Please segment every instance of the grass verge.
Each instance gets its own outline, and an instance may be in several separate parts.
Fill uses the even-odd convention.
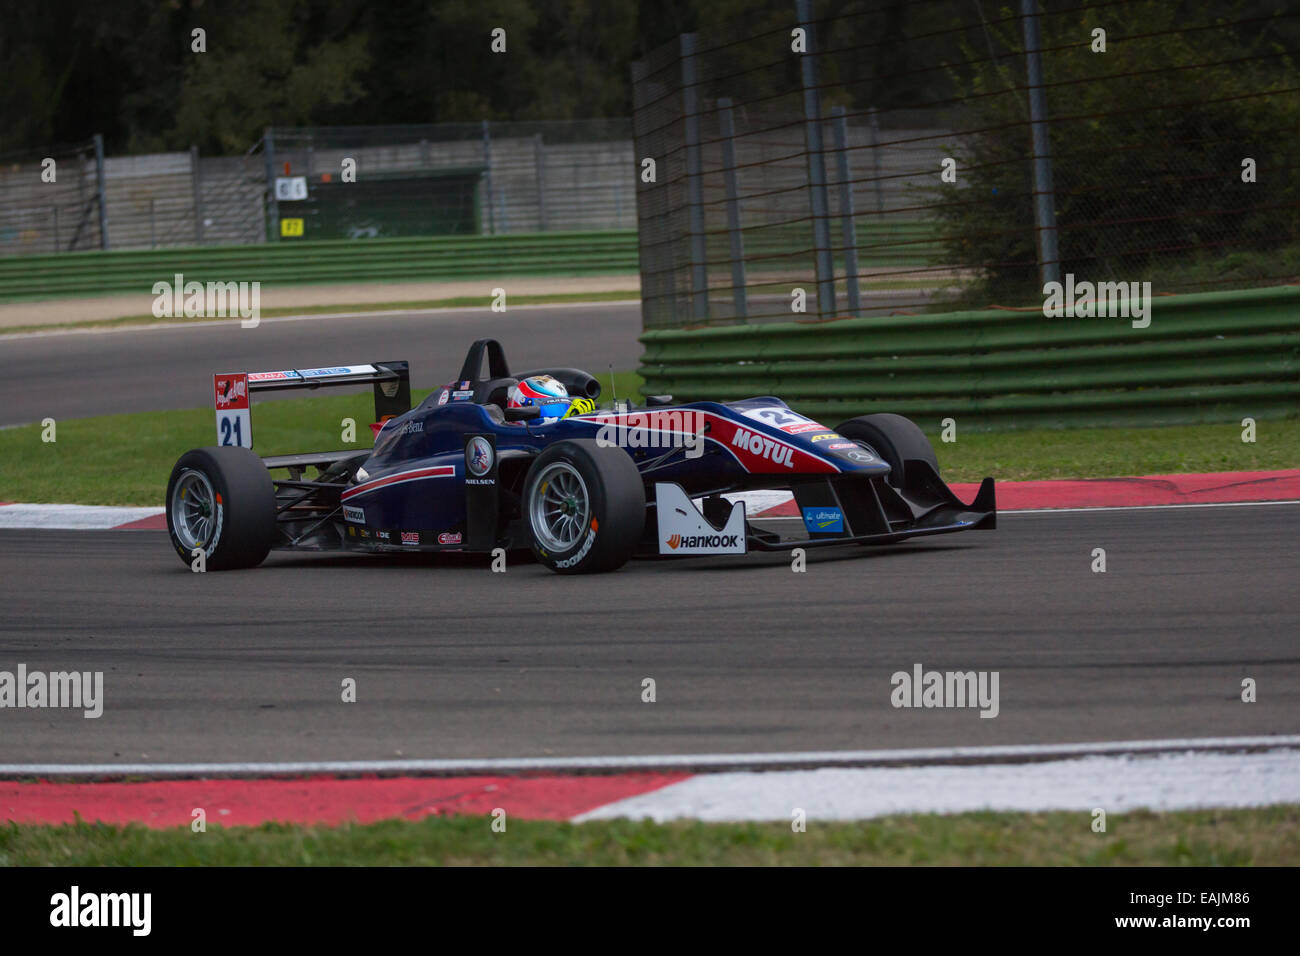
[[[42,442],[43,426],[32,425],[0,430],[0,502],[162,506],[170,470],[185,450],[216,444],[214,411],[210,408],[184,410],[125,414],[59,421],[55,426],[55,442]],[[274,401],[253,401],[253,434],[257,453],[265,455],[371,447],[374,439],[368,426],[374,417],[373,397],[367,393]],[[619,396],[634,396],[642,380],[632,372],[615,372],[615,383]],[[355,443],[343,442],[344,418],[354,421]],[[610,396],[610,376],[606,373],[597,375],[604,396]],[[418,404],[431,390],[412,390],[413,404]]]
[[[493,833],[489,817],[455,816],[332,827],[272,824],[245,828],[212,827],[198,835],[187,827],[153,830],[137,825],[0,826],[0,866],[473,865],[1160,865],[1295,865],[1300,862],[1300,805],[1252,809],[1110,814],[1105,833],[1091,832],[1091,814],[1063,812],[896,816],[861,822],[809,824],[806,833],[793,833],[788,823],[706,824],[688,820],[664,824],[624,820],[578,824],[510,820],[506,833]]]
[[[1238,424],[967,433],[951,444],[932,436],[946,481],[975,481],[989,474],[1001,481],[1199,472],[1269,470],[1300,467],[1300,419],[1260,420],[1256,443],[1242,443]],[[121,505],[161,505],[167,479],[175,460],[186,450],[215,443],[214,412],[209,408],[67,420],[56,423],[56,442],[43,443],[39,424],[0,430],[0,501]],[[372,400],[368,393],[255,403],[253,425],[257,451],[263,455],[332,450],[351,447],[342,441],[343,419],[355,421],[356,448],[371,446]],[[615,372],[618,395],[635,396],[642,380],[634,372]],[[609,397],[609,374],[601,374],[603,396]],[[417,403],[428,391],[414,392]]]

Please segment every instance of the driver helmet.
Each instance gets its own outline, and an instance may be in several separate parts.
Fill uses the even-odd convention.
[[[528,407],[539,407],[542,418],[563,418],[570,411],[571,403],[567,390],[558,380],[551,376],[543,374],[529,377],[509,387],[507,407],[513,408]]]

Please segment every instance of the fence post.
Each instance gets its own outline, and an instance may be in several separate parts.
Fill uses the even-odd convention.
[[[267,201],[266,208],[269,214],[269,222],[267,228],[270,234],[270,241],[279,242],[279,212],[275,189],[274,137],[272,127],[266,127],[264,131],[266,189]]]
[[[197,245],[201,245],[203,241],[203,219],[201,181],[201,172],[199,150],[197,145],[192,145],[190,149],[194,211],[195,222],[194,229],[194,237]]]
[[[747,320],[746,275],[744,257],[734,139],[735,133],[731,98],[719,98],[717,102],[719,120],[725,189],[734,315],[743,322]]]
[[[110,247],[107,223],[104,150],[102,134],[95,133],[93,138],[94,142],[97,188],[98,214],[100,230],[100,248],[107,251]]]
[[[877,209],[877,213],[883,213],[883,184],[881,180],[881,166],[878,148],[879,136],[878,112],[875,107],[871,107],[868,112],[871,152],[873,163],[873,178]]]
[[[860,300],[856,238],[856,226],[848,150],[847,118],[845,106],[832,107],[834,145],[836,152],[836,164],[839,181],[839,201],[849,314],[856,316],[860,313]]]
[[[834,260],[830,237],[829,209],[821,124],[821,110],[814,21],[811,0],[796,0],[796,15],[800,26],[805,32],[806,52],[800,55],[805,121],[805,134],[818,294],[818,310],[821,317],[830,319],[835,313]]]
[[[545,176],[546,178],[544,147],[541,134],[537,133],[534,138],[535,146],[535,171],[537,186],[537,203],[538,209],[539,231],[547,231],[547,224],[545,194]]]
[[[1032,133],[1036,231],[1040,276],[1043,284],[1060,280],[1060,269],[1049,134],[1047,122],[1047,109],[1040,53],[1041,45],[1036,0],[1020,0],[1026,56],[1029,102]]]
[[[493,199],[492,159],[489,120],[484,119],[481,124],[485,174],[485,185],[487,201],[488,223],[488,234],[495,234],[495,216]],[[425,146],[427,152],[427,141],[422,141]],[[427,158],[424,165],[428,165]]]
[[[58,205],[51,206],[52,211],[54,240],[53,251],[57,254],[60,250],[59,221]]]
[[[683,34],[679,37],[682,78],[688,217],[692,271],[692,312],[696,322],[708,321],[709,313],[708,278],[703,209],[703,183],[698,92],[698,67],[696,57],[696,34]]]
[[[155,206],[155,198],[151,196],[149,199],[150,238],[150,249],[156,248],[156,229]]]

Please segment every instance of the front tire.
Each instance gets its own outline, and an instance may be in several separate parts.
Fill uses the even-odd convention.
[[[274,485],[261,459],[250,450],[240,447],[222,446],[191,450],[181,457],[173,468],[167,487],[166,506],[168,529],[173,547],[186,565],[193,567],[196,549],[203,553],[206,570],[227,570],[254,567],[264,560],[272,545],[276,521]]]
[[[532,550],[538,561],[558,573],[595,573],[616,570],[631,558],[639,542],[644,525],[646,508],[644,485],[635,464],[625,451],[615,446],[603,446],[588,438],[559,442],[541,453],[530,467],[524,486],[523,511],[529,527]]]
[[[923,460],[929,463],[938,475],[939,467],[933,446],[918,426],[905,416],[889,413],[878,413],[851,419],[840,424],[835,430],[845,437],[867,445],[892,468],[886,480],[894,487],[901,489],[905,484],[905,460]]]

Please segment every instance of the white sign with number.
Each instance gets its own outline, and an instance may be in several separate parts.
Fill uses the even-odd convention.
[[[246,373],[214,374],[214,381],[217,439],[218,445],[252,448],[251,417]]]
[[[308,194],[306,177],[298,176],[296,177],[276,177],[275,182],[275,196],[278,201],[293,201],[306,200]]]

